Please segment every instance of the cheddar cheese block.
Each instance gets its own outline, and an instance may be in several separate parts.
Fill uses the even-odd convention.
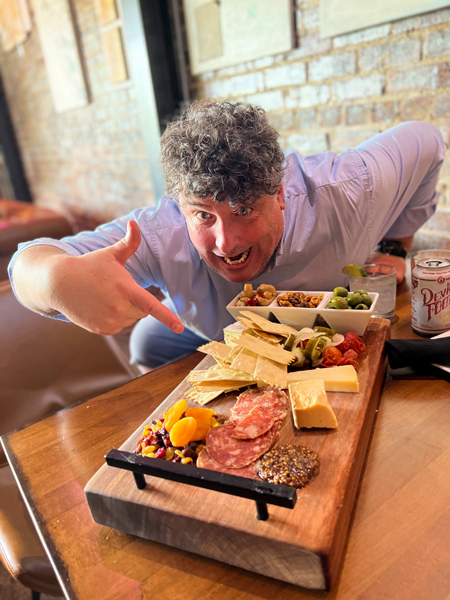
[[[310,379],[312,380],[296,382],[289,384],[289,390],[295,427],[298,429],[303,428],[336,428],[338,425],[335,415],[327,399],[324,382],[322,379]]]
[[[359,392],[359,386],[358,377],[356,371],[351,364],[342,366],[304,371],[290,372],[287,376],[288,384],[299,381],[307,381],[317,379],[321,379],[325,382],[325,391],[342,392]]]

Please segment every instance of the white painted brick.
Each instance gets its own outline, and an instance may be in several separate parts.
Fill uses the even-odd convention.
[[[302,14],[302,22],[304,27],[308,30],[315,29],[319,28],[320,24],[319,9],[318,7],[313,7],[311,8],[303,9]]]
[[[247,63],[239,63],[241,64],[233,65],[220,69],[214,72],[214,77],[229,77],[242,74],[248,71]]]
[[[319,85],[315,86],[311,85],[305,85],[298,88],[292,88],[289,92],[286,98],[286,108],[307,108],[327,103],[330,98],[330,87],[327,85]]]
[[[292,134],[287,137],[286,142],[287,153],[296,151],[295,152],[308,155],[328,151],[328,143],[326,134],[310,134],[306,135],[298,134]]]
[[[205,86],[205,96],[212,98],[222,98],[237,95],[250,94],[264,90],[263,89],[263,75],[261,72],[257,72],[231,78],[218,80],[210,83]]]
[[[366,77],[357,77],[343,81],[337,81],[333,83],[333,92],[334,96],[338,101],[382,95],[384,83],[384,75],[379,73],[375,73]]]
[[[275,62],[275,57],[273,56],[267,56],[269,57],[264,57],[256,60],[250,63],[249,64],[250,67],[256,69],[261,69],[271,67]]]
[[[446,8],[439,11],[435,11],[412,17],[399,21],[393,23],[392,28],[392,34],[399,34],[440,24],[450,22],[450,8]]]
[[[390,23],[382,25],[335,37],[333,43],[334,48],[339,48],[353,44],[358,44],[382,38],[388,36],[390,31]]]
[[[250,104],[259,106],[263,108],[267,111],[274,111],[279,110],[284,108],[284,104],[283,93],[279,90],[250,95],[252,96],[247,96],[247,100]]]
[[[329,51],[332,47],[332,43],[331,38],[320,38],[319,33],[313,33],[315,34],[302,35],[299,40],[299,47],[291,50],[287,56],[287,60],[295,60],[299,58],[303,58],[309,56],[321,54]]]
[[[284,65],[266,70],[265,75],[266,88],[270,89],[278,87],[284,87],[290,85],[298,85],[306,82],[306,66],[302,63],[295,63],[293,64]]]
[[[360,49],[360,59],[359,64],[362,71],[376,69],[388,66],[393,66],[414,61],[416,62],[420,60],[421,52],[421,43],[419,39],[413,39],[408,38],[389,44],[382,44],[378,46],[371,46]]]
[[[331,149],[335,152],[339,153],[346,149],[354,148],[361,144],[380,132],[377,128],[372,130],[360,131],[339,131],[332,136],[331,143]]]
[[[450,29],[445,29],[447,30],[437,31],[432,33],[428,35],[427,42],[427,55],[430,57],[434,57],[446,55],[450,54]]]
[[[340,76],[354,74],[356,70],[355,52],[351,52],[342,54],[329,56],[325,56],[317,60],[310,62],[308,66],[308,77],[310,81],[317,81]]]
[[[439,87],[439,69],[438,65],[426,65],[415,69],[411,69],[400,71],[392,72],[388,74],[388,80],[387,91],[389,92],[410,91],[408,90],[419,91],[426,89],[435,89]]]

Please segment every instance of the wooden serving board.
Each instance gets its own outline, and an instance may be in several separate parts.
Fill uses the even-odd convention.
[[[372,318],[363,337],[367,350],[360,357],[359,375],[360,393],[327,393],[339,424],[337,430],[295,430],[290,412],[284,422],[278,443],[292,443],[307,446],[319,454],[321,465],[320,473],[310,485],[297,492],[297,503],[293,510],[269,505],[269,520],[261,521],[256,519],[255,503],[250,500],[166,480],[147,477],[147,488],[138,491],[132,473],[104,465],[91,479],[85,489],[88,504],[94,521],[100,524],[195,553],[306,588],[326,590],[331,588],[337,577],[343,555],[352,510],[382,385],[386,364],[383,347],[390,331],[390,321]],[[191,387],[185,379],[119,449],[133,452],[146,424],[159,417]],[[227,395],[208,404],[220,415],[227,415],[238,393]],[[208,355],[196,368],[205,369],[215,362]]]

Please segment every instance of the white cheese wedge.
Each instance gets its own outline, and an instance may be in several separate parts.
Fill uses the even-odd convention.
[[[295,427],[298,429],[303,428],[336,428],[338,423],[334,413],[327,399],[324,382],[322,379],[312,379],[307,381],[294,382],[289,385],[289,390]]]
[[[229,325],[223,330],[224,334],[224,338],[225,344],[231,347],[235,346],[236,344],[235,340],[237,340],[247,328],[240,322],[236,322]]]
[[[357,373],[352,365],[345,365],[343,366],[334,367],[304,371],[300,371],[288,373],[288,384],[298,381],[305,381],[317,379],[321,379],[325,382],[325,391],[342,392],[359,392],[359,385]]]

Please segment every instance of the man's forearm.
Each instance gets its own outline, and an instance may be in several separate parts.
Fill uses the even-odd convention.
[[[368,262],[372,262],[384,264],[388,264],[396,268],[397,272],[397,283],[401,283],[404,278],[406,270],[406,264],[405,259],[400,256],[397,256],[389,254],[384,254],[379,251],[375,251],[369,256]],[[414,237],[415,236],[408,236],[410,237],[394,240],[401,243],[406,253],[411,249]]]
[[[28,308],[38,313],[50,315],[58,313],[52,305],[52,298],[54,294],[54,289],[57,284],[55,277],[55,264],[70,255],[58,248],[51,246],[40,245],[38,246],[33,246],[23,251],[17,258],[13,267],[11,279],[16,293],[20,301]]]

